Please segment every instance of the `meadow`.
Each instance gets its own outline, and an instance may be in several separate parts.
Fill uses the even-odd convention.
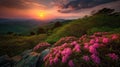
[[[21,36],[7,35],[0,36],[0,55],[6,55],[6,54],[10,56],[14,56],[19,54],[24,51],[32,48],[37,44],[40,42],[42,42],[46,39],[47,35],[45,34],[40,34],[40,35],[26,36]]]

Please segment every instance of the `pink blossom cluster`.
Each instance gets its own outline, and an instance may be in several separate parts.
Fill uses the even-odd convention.
[[[97,55],[93,54],[92,53],[91,57],[93,61],[94,62],[98,64],[100,63],[100,59]]]
[[[94,62],[99,64],[100,62],[100,58],[98,56],[99,54],[98,49],[104,46],[104,47],[108,45],[110,45],[108,44],[114,40],[116,40],[120,37],[116,34],[110,34],[106,32],[98,32],[90,36],[84,35],[84,39],[82,36],[80,39],[84,40],[79,42],[83,43],[83,47],[86,51],[87,50],[92,54],[91,57],[93,61]],[[113,59],[117,59],[118,57],[118,56],[114,54],[110,54],[107,56],[109,56]],[[86,56],[82,58],[86,61],[85,57],[86,59]],[[88,58],[88,57],[87,56],[87,58]]]
[[[41,42],[43,43],[40,43],[33,48],[33,51],[35,51],[41,48],[45,47],[49,47],[50,45],[50,44],[46,42]]]
[[[91,62],[91,61],[96,64],[98,64],[102,63],[102,60],[100,54],[102,53],[99,50],[102,48],[108,49],[105,47],[108,47],[111,43],[112,42],[115,40],[118,40],[120,38],[119,35],[115,34],[110,34],[106,32],[105,33],[103,32],[98,32],[90,36],[86,35],[84,35],[78,40],[67,43],[62,44],[59,46],[58,46],[51,48],[51,49],[50,53],[46,56],[45,56],[44,60],[48,66],[51,65],[54,67],[55,64],[64,64],[62,65],[66,64],[70,67],[76,67],[76,62],[75,63],[74,59],[78,61],[79,61],[79,58],[83,58],[80,60],[84,60],[86,62]],[[119,56],[117,54],[113,53],[110,52],[110,51],[107,53],[107,58],[108,57],[109,57],[113,60],[118,60],[119,58]],[[86,53],[83,52],[86,51]],[[104,55],[102,56],[105,56],[106,54]],[[79,66],[81,65],[77,65]],[[82,54],[84,55],[81,55]],[[80,63],[77,63],[78,64]]]
[[[48,61],[49,64],[50,65],[51,65],[55,64],[59,62],[64,63],[62,64],[68,63],[68,66],[73,67],[74,67],[74,61],[71,59],[70,59],[73,53],[80,53],[81,49],[80,51],[80,46],[77,42],[73,41],[72,43],[65,43],[60,46],[57,46],[51,49],[50,53],[46,56],[45,55],[44,61]],[[50,60],[48,60],[48,59],[49,59]]]
[[[109,53],[108,56],[113,60],[118,60],[119,57],[117,57],[119,56],[114,53]]]
[[[65,43],[70,43],[77,40],[77,38],[73,36],[68,36],[70,37],[64,37],[62,38],[53,45],[58,46]]]
[[[90,59],[90,57],[86,55],[85,54],[82,58],[84,59],[82,60],[89,61]]]

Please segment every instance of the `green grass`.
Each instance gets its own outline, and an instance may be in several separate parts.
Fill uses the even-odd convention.
[[[50,43],[54,43],[60,39],[62,37],[68,36],[72,36],[79,37],[83,35],[83,34],[87,34],[89,30],[90,32],[95,30],[95,32],[98,31],[96,32],[101,32],[101,30],[103,30],[104,33],[104,31],[111,32],[115,32],[113,33],[117,32],[117,34],[120,26],[120,16],[113,16],[102,14],[98,14],[100,15],[94,15],[89,17],[81,18],[83,19],[78,19],[73,21],[68,24],[62,26],[61,28],[57,29],[57,31],[53,32],[51,36],[48,37],[46,41]],[[97,28],[97,29],[93,29],[96,28]],[[101,29],[98,28],[103,28]],[[92,33],[94,33],[93,31]]]
[[[8,54],[9,56],[13,56],[19,54],[25,50],[30,49],[32,48],[40,42],[44,41],[47,37],[47,35],[45,34],[39,34],[41,35],[27,36],[16,36],[8,35],[0,36],[0,55]]]

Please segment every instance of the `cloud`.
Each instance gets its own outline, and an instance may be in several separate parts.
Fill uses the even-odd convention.
[[[119,1],[117,0],[74,0],[70,1],[66,4],[62,5],[60,10],[57,10],[62,13],[67,13],[68,11],[68,13],[73,11],[87,8],[90,8],[103,4],[115,1]],[[71,10],[71,8],[72,8],[72,9]]]
[[[27,7],[24,1],[25,0],[0,0],[0,5],[1,7],[12,8],[23,8],[21,9],[25,8],[28,8],[28,5]]]
[[[0,0],[0,7],[9,8],[23,9],[29,9],[33,7],[40,7],[45,8],[45,5],[43,5],[39,3],[35,0]]]

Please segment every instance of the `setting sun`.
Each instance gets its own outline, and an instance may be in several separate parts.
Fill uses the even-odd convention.
[[[41,12],[42,13],[38,13],[38,16],[41,18],[39,19],[44,19],[45,17],[45,13]]]
[[[42,20],[48,19],[47,18],[47,13],[44,11],[35,11],[36,18]]]

